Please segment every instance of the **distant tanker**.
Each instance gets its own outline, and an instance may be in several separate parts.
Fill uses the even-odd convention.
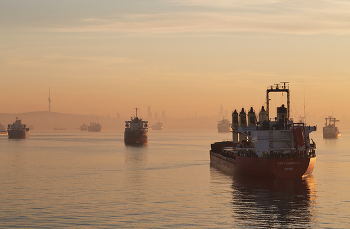
[[[101,126],[98,122],[98,121],[96,122],[90,122],[90,125],[88,127],[88,132],[101,132]]]

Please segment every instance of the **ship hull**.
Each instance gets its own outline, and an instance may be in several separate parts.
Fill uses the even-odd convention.
[[[240,174],[245,175],[261,177],[282,178],[293,178],[302,177],[308,175],[312,173],[314,169],[316,161],[316,157],[308,158],[261,158],[241,156],[236,156],[235,158],[231,158],[223,156],[222,154],[210,151],[210,160],[211,164],[227,171],[227,172]]]
[[[326,139],[336,139],[340,137],[342,135],[339,133],[323,133],[323,138]]]
[[[142,131],[128,131],[124,132],[124,143],[127,145],[132,145],[147,144],[148,142],[148,131],[144,131],[140,130]]]
[[[29,137],[29,135],[27,131],[23,130],[8,130],[8,138],[11,139],[24,139]]]
[[[231,131],[230,128],[231,127],[218,127],[218,133],[229,133]]]
[[[163,127],[153,127],[152,125],[152,130],[163,130]]]
[[[87,132],[101,132],[101,128],[94,127],[90,127],[90,125],[87,130],[89,131]]]
[[[337,127],[332,127],[326,126],[328,127],[323,127],[323,138],[326,139],[336,139],[340,137],[341,135],[341,134],[338,129]]]

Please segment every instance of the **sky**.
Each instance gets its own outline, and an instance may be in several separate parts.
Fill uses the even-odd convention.
[[[292,115],[296,118],[303,115],[304,105],[309,118],[323,118],[332,115],[344,122],[350,113],[347,102],[350,97],[349,61],[350,57],[350,2],[331,0],[300,1],[268,0],[152,0],[0,0],[0,113],[16,113],[48,110],[48,99],[49,87],[51,92],[51,111],[74,114],[92,114],[129,117],[137,106],[145,116],[148,107],[160,115],[164,110],[167,117],[217,116],[221,105],[230,112],[243,107],[247,110],[252,106],[258,112],[265,102],[267,86],[282,82],[289,82]],[[282,103],[285,96],[273,97],[272,105]]]

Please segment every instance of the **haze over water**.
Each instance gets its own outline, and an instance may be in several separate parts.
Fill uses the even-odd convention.
[[[333,115],[349,128],[349,107],[343,104],[344,98],[348,98],[350,84],[348,62],[350,58],[350,26],[348,16],[350,6],[349,2],[337,0],[305,2],[275,1],[265,0],[261,1],[193,0],[135,1],[114,0],[98,1],[94,0],[54,1],[31,0],[27,1],[0,1],[0,27],[2,32],[0,38],[0,80],[1,84],[0,99],[1,113],[15,114],[34,111],[48,111],[48,91],[51,87],[51,111],[69,114],[109,116],[115,118],[118,112],[123,119],[134,115],[134,108],[138,107],[146,119],[148,106],[160,116],[163,110],[168,118],[209,117],[216,116],[221,104],[229,112],[244,107],[247,111],[252,105],[257,113],[265,102],[265,91],[268,86],[282,81],[290,82],[292,115],[296,119],[304,115],[303,108],[305,103],[307,116],[311,124],[323,124],[325,116]],[[282,99],[276,98],[276,106],[280,106]]]
[[[350,127],[350,108],[345,102],[350,96],[350,70],[348,64],[350,57],[350,3],[346,1],[327,1],[249,0],[242,1],[210,0],[135,0],[131,1],[119,0],[48,0],[12,1],[0,0],[0,84],[0,123],[6,126],[14,121],[17,116],[31,128],[29,138],[21,141],[10,140],[0,135],[0,227],[40,228],[45,227],[97,227],[144,228],[183,227],[220,228],[245,227],[349,228],[349,159],[348,155]],[[232,139],[230,135],[216,134],[216,123],[224,117],[230,119],[231,111],[254,108],[256,114],[265,103],[267,86],[288,81],[291,92],[291,117],[295,120],[306,117],[307,125],[317,125],[319,130],[311,135],[317,144],[317,162],[313,176],[298,181],[248,180],[228,174],[209,166],[209,144],[226,139]],[[126,147],[123,142],[124,122],[134,115],[136,107],[140,109],[139,116],[151,124],[162,120],[165,131],[149,133],[149,144],[145,147]],[[337,140],[323,140],[321,130],[328,115],[337,118],[342,137]],[[98,121],[102,124],[102,133],[77,132],[77,127]],[[277,107],[286,102],[285,95],[271,95],[271,119]],[[68,130],[64,132],[52,131],[54,127]]]
[[[123,132],[105,132],[97,133],[72,131],[62,132],[32,132],[29,138],[24,140],[9,140],[4,136],[0,136],[1,151],[0,156],[0,203],[0,227],[18,227],[31,228],[54,227],[58,228],[67,227],[73,228],[82,227],[159,228],[199,227],[204,228],[245,228],[270,227],[321,228],[348,228],[350,224],[348,218],[350,211],[348,189],[350,159],[348,155],[350,130],[343,130],[341,139],[334,140],[323,140],[321,130],[311,134],[317,145],[317,160],[315,169],[311,177],[289,181],[252,179],[230,175],[216,168],[210,166],[209,155],[210,143],[230,138],[230,134],[220,134],[215,131],[149,131],[149,145],[142,147],[132,147],[123,145]]]

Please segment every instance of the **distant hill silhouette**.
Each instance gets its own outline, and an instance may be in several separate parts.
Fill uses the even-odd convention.
[[[56,127],[57,128],[65,128],[68,130],[74,130],[79,129],[80,125],[84,124],[88,125],[92,122],[97,122],[101,123],[102,129],[108,130],[119,129],[124,128],[124,120],[113,118],[101,117],[94,115],[85,115],[67,114],[55,112],[43,111],[36,111],[34,112],[29,112],[16,114],[12,114],[0,113],[0,122],[4,125],[10,124],[14,122],[17,116],[21,121],[29,127],[33,127],[34,130],[52,130]]]
[[[90,125],[90,122],[99,122],[102,126],[102,131],[124,131],[125,122],[131,118],[113,118],[94,115],[86,115],[68,114],[56,112],[42,111],[33,111],[35,112],[30,112],[14,114],[4,113],[0,113],[0,123],[6,126],[14,122],[17,117],[23,121],[23,123],[34,130],[54,130],[54,128],[72,130],[78,130],[82,124]],[[221,117],[193,117],[184,119],[168,118],[166,120],[158,119],[149,120],[145,119],[143,120],[149,121],[149,127],[158,121],[162,122],[164,126],[164,130],[171,129],[213,129],[215,132],[217,128],[217,122],[223,118]]]

